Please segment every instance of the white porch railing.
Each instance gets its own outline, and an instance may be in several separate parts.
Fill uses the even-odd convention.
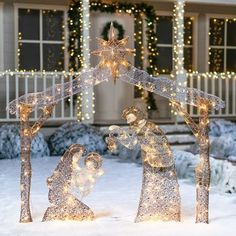
[[[73,79],[74,74],[67,72],[0,72],[0,122],[18,121],[16,117],[11,115],[6,111],[6,107],[9,102],[27,93],[43,91],[48,87],[52,86],[58,83],[62,83],[70,81]],[[236,117],[236,74],[223,74],[207,73],[203,74],[193,73],[188,75],[188,86],[196,88],[215,95],[224,100],[226,104],[225,108],[219,111],[213,111],[211,116],[216,117]],[[68,98],[70,99],[60,101],[55,108],[51,120],[55,121],[75,120],[76,116],[72,97]],[[198,116],[197,109],[189,105],[189,111],[192,117]],[[37,120],[39,114],[37,111],[32,114],[32,120]]]
[[[225,108],[218,111],[212,111],[211,116],[212,117],[235,117],[236,119],[236,74],[234,73],[200,73],[194,72],[196,73],[188,74],[188,86],[193,88],[193,87],[214,95],[215,95],[221,98],[225,103]],[[191,106],[189,109],[191,116],[198,116],[198,112],[197,109]]]
[[[76,74],[74,74],[67,72],[5,72],[1,73],[0,71],[0,122],[18,121],[18,118],[10,114],[6,109],[7,104],[11,101],[19,97],[24,94],[29,93],[34,93],[39,92],[44,90],[48,87],[53,86],[56,84],[71,81]],[[74,111],[73,101],[72,96],[66,100],[63,100],[58,103],[54,109],[53,114],[51,120],[59,121],[68,120],[73,120],[77,118]],[[32,120],[37,120],[39,113],[37,111],[32,114]]]

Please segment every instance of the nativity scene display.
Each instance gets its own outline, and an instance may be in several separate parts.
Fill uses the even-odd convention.
[[[18,114],[21,122],[21,208],[20,222],[32,222],[30,203],[31,167],[30,158],[31,140],[51,114],[54,106],[60,101],[68,97],[87,90],[96,85],[111,80],[120,80],[169,99],[173,107],[185,120],[197,138],[200,150],[200,162],[196,168],[196,222],[208,223],[210,174],[208,130],[208,114],[211,109],[219,110],[224,107],[224,103],[220,98],[202,91],[179,85],[173,80],[160,76],[156,77],[149,75],[146,71],[135,68],[128,61],[126,56],[134,51],[126,47],[128,38],[118,40],[114,38],[114,28],[111,23],[108,40],[98,39],[100,48],[91,53],[102,58],[96,67],[83,70],[79,76],[69,82],[52,86],[41,92],[25,94],[18,99],[11,102],[7,108],[11,114]],[[143,169],[143,181],[136,222],[152,220],[175,221],[181,221],[181,200],[173,155],[166,136],[162,130],[155,124],[145,119],[144,115],[136,106],[125,109],[122,116],[129,125],[128,130],[115,126],[109,127],[108,147],[111,151],[115,149],[117,142],[131,149],[136,145],[140,145],[142,151]],[[94,214],[92,210],[75,196],[71,188],[73,186],[83,194],[87,192],[97,177],[101,175],[102,157],[96,153],[88,153],[84,160],[84,167],[80,168],[78,162],[82,157],[84,150],[82,146],[74,144],[70,147],[61,158],[58,165],[52,175],[47,181],[49,189],[49,201],[50,205],[44,214],[43,221],[54,220],[94,220]],[[183,106],[187,104],[197,107],[200,111],[199,122],[194,122]],[[31,127],[29,124],[30,114],[37,109],[42,111],[41,117]]]
[[[210,173],[208,131],[208,114],[211,109],[220,109],[224,107],[224,102],[217,97],[195,89],[177,85],[173,80],[163,77],[152,77],[145,71],[135,68],[127,61],[126,56],[134,51],[125,47],[128,38],[118,40],[114,38],[114,28],[111,23],[108,41],[98,39],[101,48],[92,53],[101,57],[100,63],[94,68],[90,68],[84,71],[71,82],[56,85],[48,88],[43,92],[26,94],[11,102],[8,107],[11,114],[19,114],[21,122],[21,195],[22,201],[20,222],[28,222],[32,221],[30,206],[30,187],[31,183],[30,144],[33,137],[39,130],[44,122],[50,117],[53,108],[60,100],[86,90],[93,86],[109,80],[115,80],[119,79],[133,85],[168,98],[177,112],[184,118],[198,140],[200,149],[200,162],[196,168],[196,206],[196,222],[208,223]],[[136,106],[125,109],[122,116],[130,126],[128,130],[115,126],[109,128],[110,134],[107,140],[108,147],[112,150],[117,142],[131,149],[136,145],[141,145],[143,164],[143,179],[142,188],[138,211],[135,221],[140,222],[154,219],[166,221],[181,221],[181,199],[172,152],[165,134],[157,125],[145,119],[143,114]],[[79,160],[83,153],[83,147],[79,145],[72,145],[66,152],[60,161],[52,176],[48,180],[50,206],[46,211],[42,221],[53,220],[90,220],[94,219],[94,214],[90,208],[79,200],[69,191],[72,180],[75,160]],[[101,158],[96,152],[85,156],[85,167],[87,171],[84,178],[94,177],[101,166]],[[194,123],[182,104],[189,104],[198,108],[200,112],[199,123]],[[32,111],[42,109],[42,116],[30,128],[29,118]],[[81,177],[79,173],[76,180],[78,188],[84,188],[79,181]]]

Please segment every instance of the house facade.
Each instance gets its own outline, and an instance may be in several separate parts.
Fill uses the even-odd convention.
[[[66,82],[73,79],[73,75],[68,72],[69,68],[68,37],[67,17],[68,1],[62,0],[52,0],[44,2],[37,0],[7,0],[0,3],[0,109],[0,121],[12,121],[16,119],[6,112],[5,108],[8,102],[25,93],[41,91],[54,84]],[[188,86],[195,87],[218,96],[226,101],[226,109],[212,114],[212,116],[221,117],[232,119],[236,118],[236,78],[234,74],[236,70],[236,1],[232,0],[221,1],[205,0],[186,1],[184,24],[185,28],[184,39],[184,45],[185,68],[188,73],[187,81]],[[114,85],[111,81],[94,88],[95,103],[93,121],[99,123],[107,123],[118,122],[122,111],[126,106],[139,103],[145,108],[146,104],[142,94],[132,86],[119,81]],[[173,39],[174,35],[173,28],[173,1],[144,1],[155,7],[158,18],[156,29],[159,58],[157,64],[159,74],[169,76],[173,70]],[[130,36],[128,47],[134,48],[134,36],[136,32],[133,15],[121,13],[112,14],[97,12],[91,12],[90,19],[91,24],[90,33],[90,50],[97,48],[96,36],[100,38],[106,24],[112,21],[116,21],[124,31],[125,35]],[[53,117],[54,121],[75,119],[77,110],[71,97],[57,105]],[[168,100],[159,96],[155,96],[156,103],[158,110],[154,119],[166,121],[173,119]],[[98,58],[92,57],[91,62],[92,67],[98,63]],[[196,110],[190,107],[190,113],[194,116],[198,114]],[[147,57],[147,50],[144,49],[144,64]],[[129,58],[133,64],[137,63],[134,58]],[[37,112],[33,118],[37,117]]]

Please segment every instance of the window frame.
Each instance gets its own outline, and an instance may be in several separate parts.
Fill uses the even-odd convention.
[[[198,37],[198,13],[196,13],[188,12],[184,14],[184,17],[194,17],[193,26],[193,42],[192,46],[186,45],[183,47],[192,47],[193,51],[193,59],[192,63],[193,67],[193,70],[198,68],[198,57],[197,53]],[[157,9],[156,14],[158,16],[169,16],[173,17],[173,12],[167,11],[158,11]],[[157,43],[157,47],[169,47],[173,48],[174,44],[173,45],[174,39],[174,31],[172,26],[172,44],[161,44]],[[173,62],[174,53],[172,49],[172,60]],[[173,70],[173,64],[172,66],[172,72]],[[160,73],[160,75],[163,75],[163,74]],[[164,74],[164,75],[168,75],[169,74]]]
[[[223,19],[235,19],[236,17],[236,13],[235,15],[215,14],[206,14],[206,33],[207,37],[206,42],[206,49],[207,47],[206,54],[206,70],[208,73],[210,68],[209,63],[209,50],[210,48],[215,49],[223,49],[224,51],[224,66],[223,64],[224,71],[222,72],[227,72],[226,68],[227,66],[227,49],[235,49],[236,51],[236,46],[227,46],[227,25],[225,22],[224,37],[224,45],[222,46],[217,45],[215,46],[211,46],[210,43],[210,34],[209,36],[210,30],[210,18]],[[221,73],[220,71],[219,73]]]
[[[3,2],[0,2],[0,70],[2,71],[4,68],[4,44],[3,46],[4,41],[3,26],[3,13],[4,13],[3,9],[4,5]]]
[[[68,8],[67,6],[59,5],[46,5],[36,4],[14,3],[14,20],[15,30],[14,28],[15,34],[15,68],[20,69],[18,68],[19,58],[17,54],[18,50],[18,44],[19,42],[26,43],[36,43],[40,45],[40,71],[43,71],[43,43],[52,44],[59,44],[64,45],[65,48],[64,53],[64,70],[68,70],[68,62],[69,56],[67,50],[66,50],[68,46],[68,41],[67,20],[67,12]],[[28,9],[39,10],[40,12],[40,26],[39,24],[40,29],[39,40],[18,40],[18,35],[19,29],[18,25],[19,23],[18,19],[19,15],[19,9]],[[42,23],[43,25],[42,14],[42,10],[54,10],[63,11],[64,13],[64,34],[64,43],[62,43],[63,41],[43,40],[43,30]]]

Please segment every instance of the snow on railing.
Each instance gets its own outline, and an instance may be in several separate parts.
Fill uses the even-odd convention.
[[[62,72],[29,72],[8,71],[4,72],[0,72],[0,122],[14,121],[18,121],[18,116],[12,115],[5,109],[11,100],[17,99],[24,94],[33,93],[39,92],[44,90],[48,87],[74,80],[73,77],[78,75],[78,73]],[[72,120],[76,119],[75,111],[72,96],[67,99],[60,101],[55,108],[52,115],[51,119],[55,121]],[[32,116],[32,120],[37,120],[39,114],[36,110]]]

